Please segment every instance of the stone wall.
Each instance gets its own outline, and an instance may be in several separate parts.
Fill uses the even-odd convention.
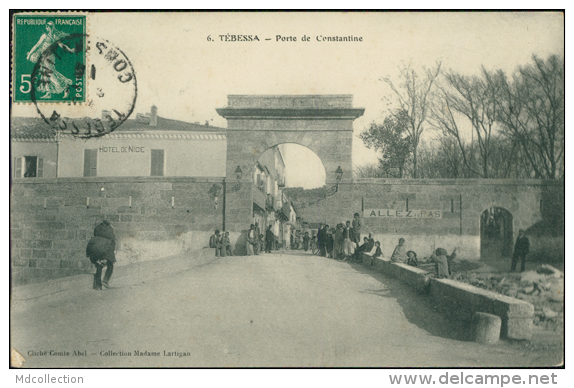
[[[501,207],[512,213],[513,237],[515,241],[519,229],[525,229],[530,239],[532,254],[552,255],[563,258],[564,246],[564,185],[561,181],[474,179],[447,180],[381,179],[359,179],[352,183],[341,183],[336,194],[318,200],[317,190],[309,190],[306,196],[299,193],[294,200],[299,215],[305,221],[312,223],[325,222],[332,226],[352,219],[355,211],[363,215],[362,237],[371,232],[383,245],[383,252],[387,257],[391,254],[400,237],[407,239],[407,248],[416,251],[419,256],[429,256],[434,248],[443,247],[450,251],[458,246],[460,256],[466,259],[480,259],[480,215],[490,207]],[[362,209],[392,209],[400,211],[404,217],[406,210],[441,210],[441,218],[373,217],[363,213]]]
[[[210,189],[215,185],[221,185],[221,178],[60,178],[25,180],[12,183],[10,211],[11,231],[10,235],[12,280],[14,285],[34,283],[50,279],[90,272],[93,267],[85,255],[85,249],[96,224],[105,219],[113,225],[118,242],[116,257],[119,266],[193,251],[207,246],[209,237],[215,229],[221,229],[223,218],[221,197],[217,210]],[[234,233],[232,241],[238,239]]]
[[[419,292],[429,293],[433,300],[448,317],[463,324],[466,328],[470,329],[472,318],[475,312],[482,312],[499,316],[502,322],[501,333],[504,338],[523,340],[529,340],[532,335],[534,312],[534,306],[530,303],[449,279],[439,279],[433,278],[430,272],[402,263],[394,263],[384,258],[373,258],[369,253],[362,253],[363,265],[398,279],[407,284]]]
[[[240,186],[236,185],[237,190],[227,190],[230,230],[240,231],[252,218],[251,205],[252,201],[251,184],[253,170],[260,156],[268,149],[277,145],[289,143],[299,144],[308,148],[320,158],[325,169],[327,182],[335,182],[335,172],[339,166],[347,173],[343,175],[343,181],[351,182],[352,176],[352,153],[353,121],[365,111],[361,108],[352,108],[352,95],[228,95],[228,107],[216,109],[219,114],[227,119],[227,162],[226,175],[228,179],[235,176],[235,171],[239,165],[243,173],[244,184]]]

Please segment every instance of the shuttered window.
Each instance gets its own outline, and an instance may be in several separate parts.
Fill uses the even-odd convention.
[[[164,150],[162,149],[152,149],[151,152],[151,176],[163,176],[164,174]]]
[[[84,149],[84,177],[97,176],[97,157],[98,149]]]
[[[20,157],[16,158],[14,158],[14,177],[17,178],[21,178],[22,176],[22,158]]]
[[[35,156],[26,156],[22,157],[14,158],[14,178],[26,178],[43,177],[43,158]]]
[[[43,177],[43,158],[38,158],[37,161],[37,177]]]

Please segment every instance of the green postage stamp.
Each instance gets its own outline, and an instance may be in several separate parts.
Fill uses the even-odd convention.
[[[14,15],[13,43],[13,73],[12,93],[14,102],[23,103],[46,102],[84,102],[86,97],[85,78],[86,52],[86,15],[75,14],[71,15],[26,14],[28,15]]]

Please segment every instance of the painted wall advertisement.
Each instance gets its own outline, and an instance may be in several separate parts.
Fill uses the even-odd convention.
[[[387,209],[365,209],[363,212],[363,218],[391,218],[422,219],[442,219],[442,210],[421,210],[417,209],[409,210]]]

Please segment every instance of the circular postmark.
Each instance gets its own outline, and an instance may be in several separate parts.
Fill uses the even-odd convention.
[[[113,131],[123,123],[133,112],[137,96],[137,86],[136,75],[131,63],[122,50],[107,40],[100,38],[92,38],[85,34],[71,34],[56,40],[40,54],[34,67],[32,75],[31,99],[42,119],[58,132],[69,134],[82,138],[101,137]],[[74,66],[75,81],[61,75],[58,66]],[[66,55],[77,55],[81,51],[89,55],[79,56],[90,60],[84,61],[76,59],[74,63],[65,60]],[[55,104],[45,100],[53,98],[53,93],[60,93],[66,100]]]

